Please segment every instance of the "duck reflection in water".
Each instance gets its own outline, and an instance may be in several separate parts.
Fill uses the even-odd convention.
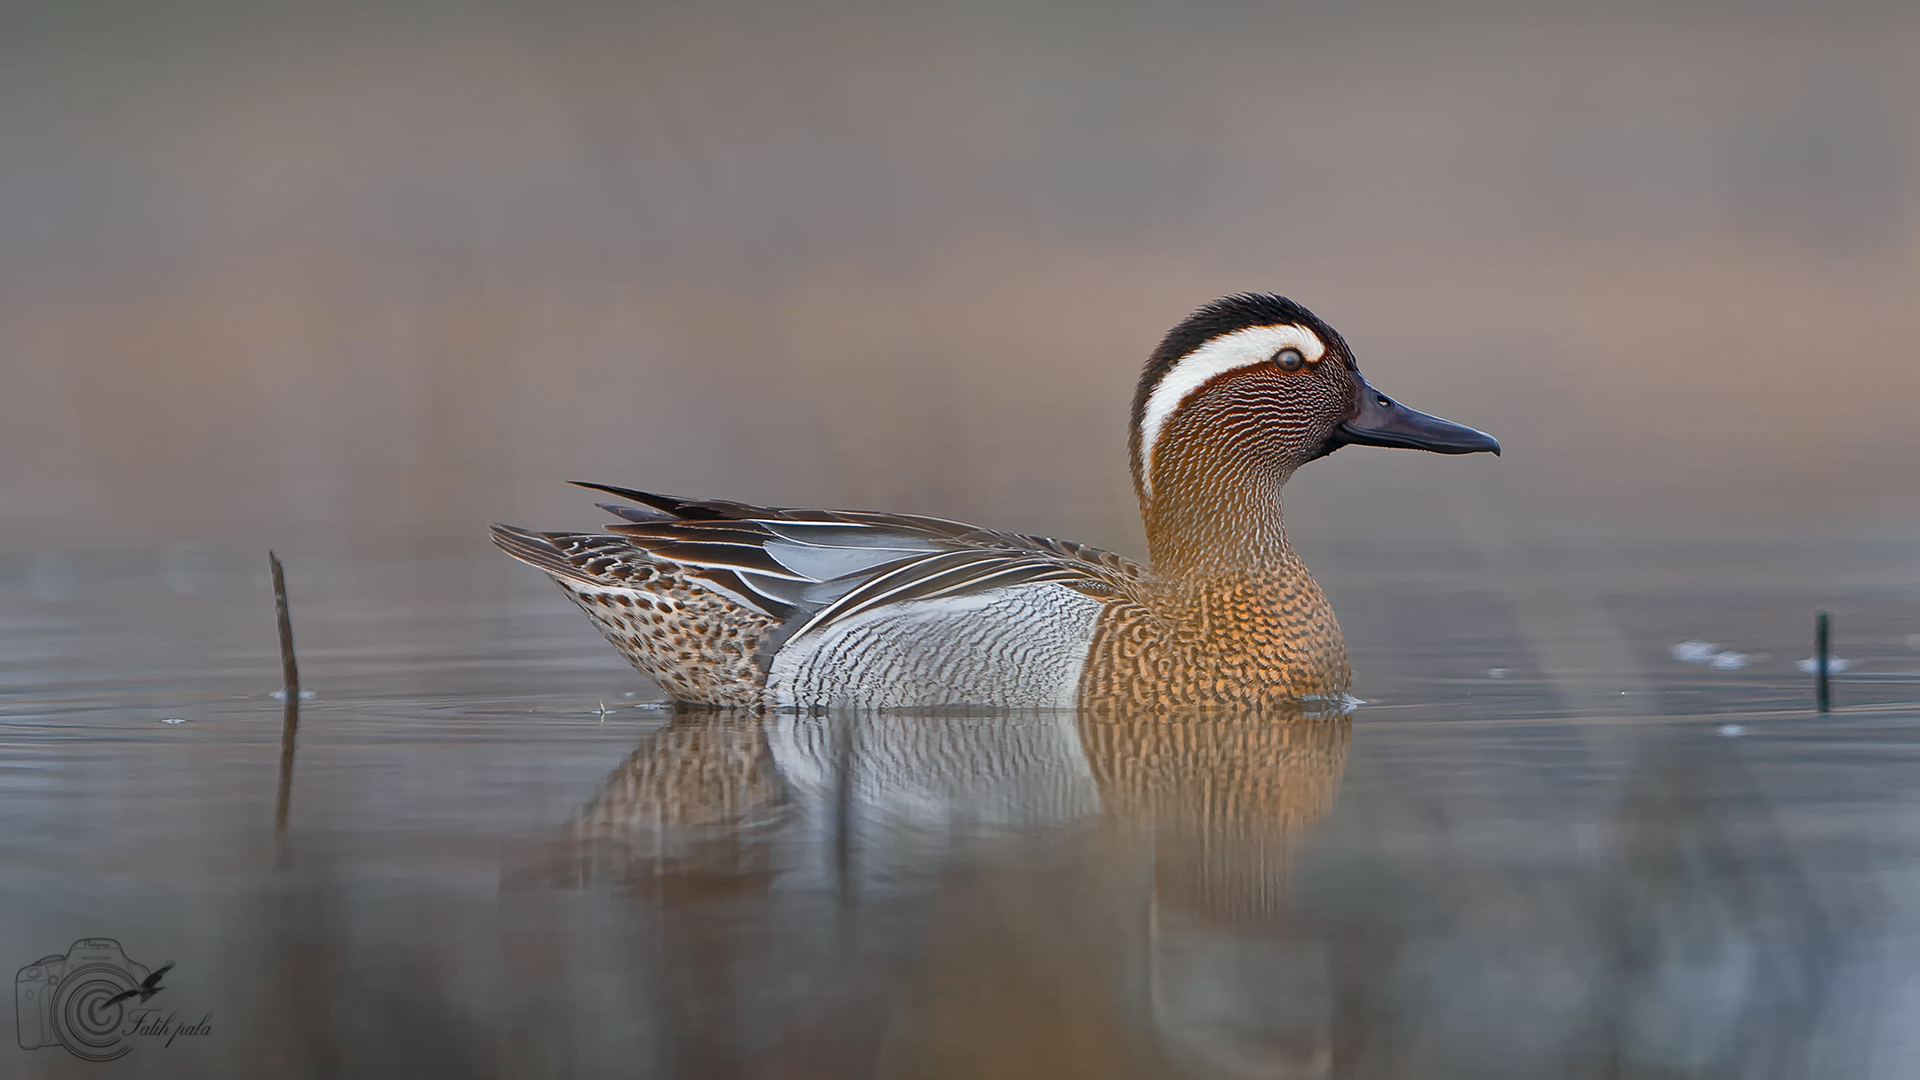
[[[1325,958],[1290,938],[1284,908],[1288,869],[1303,832],[1330,809],[1347,755],[1350,723],[1343,713],[1153,713],[1096,709],[934,713],[684,714],[645,739],[568,829],[560,873],[568,884],[614,886],[658,900],[672,944],[675,1026],[702,1074],[764,1074],[767,1059],[740,1060],[749,986],[725,973],[786,967],[798,954],[831,991],[786,1015],[773,1057],[828,1054],[836,1064],[821,1074],[1021,1076],[1328,1076],[1331,1065]],[[795,920],[795,906],[824,904],[820,920]]]

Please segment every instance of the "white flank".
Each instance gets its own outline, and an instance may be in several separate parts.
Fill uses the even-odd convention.
[[[777,651],[768,676],[768,693],[780,707],[825,706],[903,708],[966,704],[1018,708],[1073,708],[1079,684],[1104,604],[1056,582],[1032,582],[973,594],[886,603],[798,634]]]
[[[1180,359],[1160,380],[1150,396],[1141,422],[1142,484],[1148,497],[1152,492],[1152,462],[1159,434],[1172,415],[1189,396],[1212,380],[1234,370],[1267,361],[1283,348],[1296,347],[1308,362],[1317,362],[1325,354],[1325,345],[1312,331],[1296,325],[1250,327],[1214,338]]]

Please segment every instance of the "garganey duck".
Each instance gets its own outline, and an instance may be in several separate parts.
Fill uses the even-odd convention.
[[[1149,547],[1150,567],[1093,547],[915,515],[760,507],[722,500],[691,500],[597,484],[581,484],[638,505],[599,504],[623,520],[599,533],[536,532],[495,525],[495,544],[553,577],[622,655],[681,704],[736,708],[989,706],[1018,707],[1250,705],[1345,697],[1351,673],[1335,613],[1285,537],[1281,490],[1297,467],[1351,443],[1448,453],[1500,452],[1490,435],[1398,405],[1366,383],[1342,337],[1304,307],[1282,297],[1246,293],[1209,303],[1171,330],[1148,360],[1133,401],[1129,445],[1132,473]]]

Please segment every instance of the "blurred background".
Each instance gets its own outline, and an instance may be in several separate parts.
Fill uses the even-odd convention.
[[[1920,1026],[1920,722],[1920,6],[1889,0],[1625,2],[477,2],[0,2],[0,821],[0,946],[19,965],[104,934],[145,964],[180,960],[162,1005],[211,1012],[216,1037],[130,1053],[125,1075],[883,1077],[1914,1077]],[[1246,289],[1290,294],[1344,332],[1372,383],[1412,405],[1497,434],[1503,458],[1352,449],[1306,468],[1288,489],[1288,526],[1344,625],[1364,706],[1347,722],[1117,717],[676,718],[543,577],[490,549],[486,523],[584,529],[603,519],[570,478],[761,503],[918,511],[1144,554],[1126,463],[1126,413],[1140,365],[1165,330],[1206,299]],[[264,551],[285,558],[307,701],[287,723]],[[1813,611],[1833,611],[1837,712],[1810,711]],[[0,1033],[0,1074],[95,1075],[59,1048],[14,1049]]]
[[[0,543],[17,576],[37,551],[287,549],[358,557],[479,554],[489,520],[564,529],[600,518],[567,478],[785,505],[897,508],[1141,551],[1124,450],[1126,408],[1140,362],[1166,328],[1209,297],[1252,288],[1295,296],[1346,334],[1373,383],[1419,407],[1496,433],[1502,460],[1352,450],[1306,471],[1290,490],[1290,523],[1308,555],[1386,539],[1455,543],[1464,534],[1603,546],[1741,539],[1820,544],[1911,536],[1920,519],[1914,298],[1920,295],[1920,11],[1903,3],[860,3],[9,3],[0,8]]]

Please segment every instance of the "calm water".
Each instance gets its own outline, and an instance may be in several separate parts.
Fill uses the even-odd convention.
[[[275,831],[283,726],[263,555],[192,550],[10,560],[0,596],[0,937],[18,966],[16,1023],[39,1024],[44,958],[108,937],[145,968],[175,961],[153,1003],[168,1035],[100,1036],[113,1061],[93,1065],[59,1047],[0,1047],[3,1076],[1295,1077],[1903,1077],[1919,1074],[1920,868],[1920,589],[1911,551],[1663,551],[1605,557],[1485,546],[1471,553],[1311,552],[1353,642],[1361,706],[1350,718],[894,715],[676,719],[550,586],[493,556],[432,567],[288,559],[305,683],[285,831]],[[1816,606],[1835,611],[1839,711],[1816,718],[1802,672]],[[1671,647],[1710,640],[1722,665],[1675,660]]]

